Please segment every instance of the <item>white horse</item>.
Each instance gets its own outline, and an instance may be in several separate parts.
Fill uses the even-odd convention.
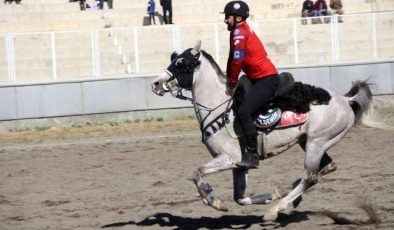
[[[368,84],[364,82],[357,82],[344,97],[333,92],[324,90],[330,98],[326,104],[312,103],[308,104],[310,108],[307,121],[298,125],[269,132],[259,132],[259,153],[264,157],[270,157],[278,154],[288,149],[295,144],[299,144],[305,152],[304,173],[302,177],[293,184],[293,190],[286,195],[279,192],[261,194],[250,197],[245,196],[248,170],[238,167],[235,163],[240,161],[244,148],[243,138],[235,138],[231,131],[237,122],[231,111],[232,99],[225,92],[227,79],[211,56],[201,49],[201,43],[197,42],[194,48],[187,49],[180,56],[174,53],[171,57],[171,63],[167,69],[153,81],[151,86],[154,93],[161,96],[168,92],[181,99],[189,99],[193,102],[196,116],[201,128],[204,143],[212,156],[212,160],[197,169],[193,176],[193,180],[204,203],[213,207],[218,210],[228,211],[222,200],[214,197],[211,186],[202,179],[206,175],[231,169],[233,169],[234,199],[239,205],[258,204],[268,204],[275,200],[280,200],[264,215],[263,220],[275,220],[279,212],[287,208],[289,204],[300,199],[303,192],[317,183],[320,176],[336,170],[336,165],[328,155],[327,151],[342,139],[352,126],[360,121],[362,114],[368,110],[372,97]],[[191,90],[192,98],[187,98],[182,94],[182,90]],[[260,143],[263,138],[265,144]]]

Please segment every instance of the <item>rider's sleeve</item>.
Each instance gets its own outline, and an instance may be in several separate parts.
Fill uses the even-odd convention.
[[[230,41],[230,52],[227,64],[227,74],[229,82],[229,85],[233,88],[235,87],[238,81],[238,77],[241,71],[244,58],[246,49],[246,35],[239,30],[240,29],[235,29],[234,34],[234,35]]]

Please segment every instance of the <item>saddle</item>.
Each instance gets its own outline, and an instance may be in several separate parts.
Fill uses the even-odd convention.
[[[308,113],[298,113],[291,111],[283,111],[279,108],[272,108],[265,112],[259,113],[259,115],[254,118],[254,125],[255,125],[257,129],[263,130],[268,129],[278,129],[291,127],[300,125],[304,123],[308,120]]]
[[[259,130],[265,132],[269,132],[275,129],[279,129],[297,126],[305,123],[308,119],[308,113],[310,109],[310,104],[327,104],[331,98],[328,92],[323,89],[298,82],[295,82],[291,73],[285,72],[279,74],[280,83],[278,89],[273,97],[269,101],[266,106],[260,109],[257,113],[253,115],[255,127]],[[252,83],[246,75],[240,76],[240,80],[234,93],[234,99],[233,109],[236,114],[246,92],[252,87]]]

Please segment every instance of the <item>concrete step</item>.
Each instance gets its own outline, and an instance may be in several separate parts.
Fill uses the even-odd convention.
[[[52,76],[52,69],[48,68],[42,69],[43,68],[37,69],[20,69],[16,68],[15,73],[17,82],[32,82],[49,81],[53,79]]]
[[[68,1],[66,0],[53,0],[49,1],[45,0],[24,0],[20,3],[24,5],[27,4],[44,4],[42,5],[47,4],[63,4]],[[72,3],[67,3],[70,4]],[[75,4],[74,2],[73,4]]]
[[[383,58],[394,58],[394,46],[385,46],[387,47],[382,47],[378,49],[378,57]]]
[[[342,61],[357,61],[365,59],[371,59],[373,56],[373,50],[371,46],[368,50],[368,47],[367,47],[363,49],[347,49],[341,50],[340,59]]]
[[[10,81],[8,79],[8,68],[9,67],[0,65],[0,82],[6,82]]]
[[[26,57],[22,56],[20,57],[16,56],[15,65],[19,68],[27,69],[32,68],[52,68],[52,59],[49,57]],[[87,63],[91,66],[92,60],[91,54],[86,54],[80,53],[74,55],[71,57],[57,56],[56,61],[57,67],[71,67],[73,66],[78,67]],[[122,58],[120,55],[116,54],[104,53],[100,53],[100,62],[108,64],[122,64]]]
[[[17,4],[19,5],[13,4],[0,4],[0,15],[10,13],[21,13],[40,12],[68,12],[79,11],[79,6],[76,5],[78,4],[73,4],[66,2],[62,2],[64,3],[43,4]]]
[[[104,28],[108,26],[108,22],[103,20],[87,20],[81,21],[73,20],[75,21],[63,20],[39,21],[30,20],[32,21],[28,21],[8,22],[0,21],[0,32],[19,32],[48,31],[71,30],[94,29],[100,29]]]

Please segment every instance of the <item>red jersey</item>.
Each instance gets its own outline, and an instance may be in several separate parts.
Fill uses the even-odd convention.
[[[254,32],[245,21],[240,25],[235,28],[230,34],[230,51],[228,60],[227,65],[227,75],[229,79],[229,83],[232,88],[234,88],[238,81],[238,76],[242,70],[250,79],[257,79],[261,78],[278,73],[276,68],[269,59],[264,47],[262,43]]]

